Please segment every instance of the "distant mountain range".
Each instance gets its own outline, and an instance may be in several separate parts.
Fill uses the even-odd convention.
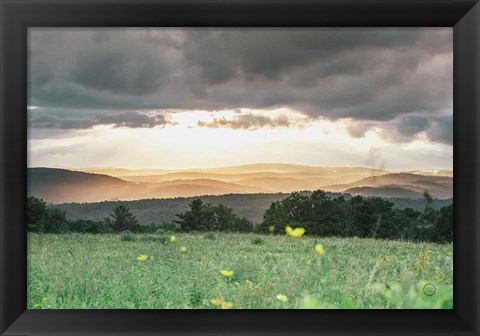
[[[320,189],[332,192],[368,196],[422,198],[426,190],[433,198],[446,199],[453,197],[453,172],[448,170],[430,170],[399,172],[391,172],[383,170],[358,167],[343,167],[339,168],[317,167],[287,164],[254,164],[240,166],[216,168],[183,170],[179,171],[155,169],[151,170],[133,170],[114,168],[90,168],[73,170],[52,168],[28,168],[28,194],[40,197],[52,203],[89,202],[162,198],[187,197],[206,195],[289,193],[293,191],[309,191]]]
[[[327,186],[325,189],[333,192],[343,192],[350,193],[354,195],[377,196],[384,197],[402,197],[421,198],[426,190],[432,197],[444,199],[453,197],[453,178],[448,176],[424,175],[420,175],[409,173],[393,173],[383,175],[368,177],[351,183]]]

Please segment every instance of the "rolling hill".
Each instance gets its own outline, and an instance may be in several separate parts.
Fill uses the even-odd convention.
[[[156,184],[152,183],[151,186],[152,190],[147,194],[145,198],[161,198],[184,197],[199,195],[217,195],[233,193],[258,193],[267,192],[269,191],[258,187],[207,179],[193,179],[191,180],[177,180],[164,182]]]
[[[297,178],[289,177],[260,177],[256,178],[243,179],[235,182],[243,185],[254,186],[258,186],[267,190],[270,192],[287,192],[297,190],[310,190],[317,189],[320,185],[312,183],[312,181]]]
[[[140,185],[122,180],[118,178],[106,175],[87,173],[62,169],[46,168],[29,168],[28,173],[27,194],[42,198],[52,203],[79,202],[93,202],[101,200],[124,199],[132,199],[130,195],[139,195],[144,188]]]
[[[373,197],[390,198],[397,197],[404,198],[421,199],[425,196],[423,193],[410,190],[401,187],[393,186],[386,186],[382,187],[356,187],[348,189],[344,192],[350,194],[354,196],[360,195],[366,197]]]
[[[117,177],[127,177],[133,175],[151,175],[168,173],[170,170],[159,169],[155,169],[135,170],[122,168],[106,167],[103,168],[99,167],[90,167],[92,168],[74,169],[69,169],[71,170],[84,172],[98,174],[107,175]]]
[[[217,195],[233,193],[260,193],[269,191],[258,187],[205,179],[189,180],[178,180],[159,183],[141,183],[125,181],[119,178],[106,175],[81,172],[62,169],[44,168],[28,168],[28,183],[27,194],[42,198],[51,203],[86,202],[93,202],[113,200],[128,200],[158,198],[187,197],[201,195]]]
[[[84,202],[95,202],[111,200],[135,200],[139,199],[185,197],[209,195],[268,193],[287,193],[295,191],[310,191],[320,189],[332,192],[339,192],[366,196],[422,198],[426,189],[433,197],[446,199],[453,197],[453,180],[448,171],[421,171],[423,174],[403,173],[392,173],[387,171],[357,167],[330,168],[283,164],[256,164],[243,166],[176,171],[156,169],[144,170],[133,170],[117,168],[87,168],[82,171],[51,168],[28,168],[28,194],[43,198],[51,203]],[[98,173],[106,172],[112,175]]]
[[[425,169],[423,170],[407,171],[406,173],[416,174],[416,175],[435,176],[444,176],[453,177],[453,171],[451,170],[439,170],[433,169],[427,170]]]
[[[333,192],[345,192],[368,196],[379,196],[391,193],[392,197],[401,197],[404,195],[410,194],[416,198],[422,198],[426,190],[432,197],[444,199],[453,197],[453,178],[448,176],[419,175],[410,173],[394,173],[364,178],[352,183],[341,184],[326,186],[323,189]]]

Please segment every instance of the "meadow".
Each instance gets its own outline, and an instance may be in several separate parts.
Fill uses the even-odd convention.
[[[45,234],[29,233],[28,238],[28,309],[88,309],[233,308],[281,308],[453,308],[453,269],[452,244],[415,243],[354,238],[295,238],[284,235],[270,235],[227,233],[176,233],[174,240],[169,234]],[[437,290],[432,296],[431,289],[427,283],[433,284]],[[319,243],[324,250],[313,249]]]

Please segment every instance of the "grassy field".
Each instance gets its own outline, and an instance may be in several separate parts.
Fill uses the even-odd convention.
[[[172,243],[169,235],[108,235],[64,234],[60,235],[28,234],[28,307],[41,309],[122,308],[288,308],[453,308],[453,268],[452,245],[418,244],[404,242],[358,239],[273,236],[210,233],[206,234],[175,234],[177,240]],[[320,255],[313,250],[316,242],[323,245],[326,254]],[[221,275],[221,270],[234,271],[231,277]],[[427,282],[437,287],[435,293],[430,295],[431,286]]]

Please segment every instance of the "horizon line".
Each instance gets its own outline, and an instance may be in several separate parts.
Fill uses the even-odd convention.
[[[234,168],[263,165],[268,166],[268,165],[299,166],[307,168],[319,168],[342,169],[349,168],[353,169],[357,168],[374,170],[378,171],[393,172],[418,171],[440,171],[444,170],[453,172],[453,168],[423,168],[391,169],[379,168],[364,166],[351,166],[347,165],[343,166],[316,166],[303,164],[287,163],[267,163],[260,162],[256,163],[223,166],[203,167],[181,168],[130,168],[115,166],[96,166],[80,167],[58,166],[27,166],[27,168],[47,168],[54,169],[77,170],[87,170],[98,169],[96,170],[118,169],[132,171],[137,171],[156,170],[170,172],[188,171],[197,170],[225,169],[230,168]]]

